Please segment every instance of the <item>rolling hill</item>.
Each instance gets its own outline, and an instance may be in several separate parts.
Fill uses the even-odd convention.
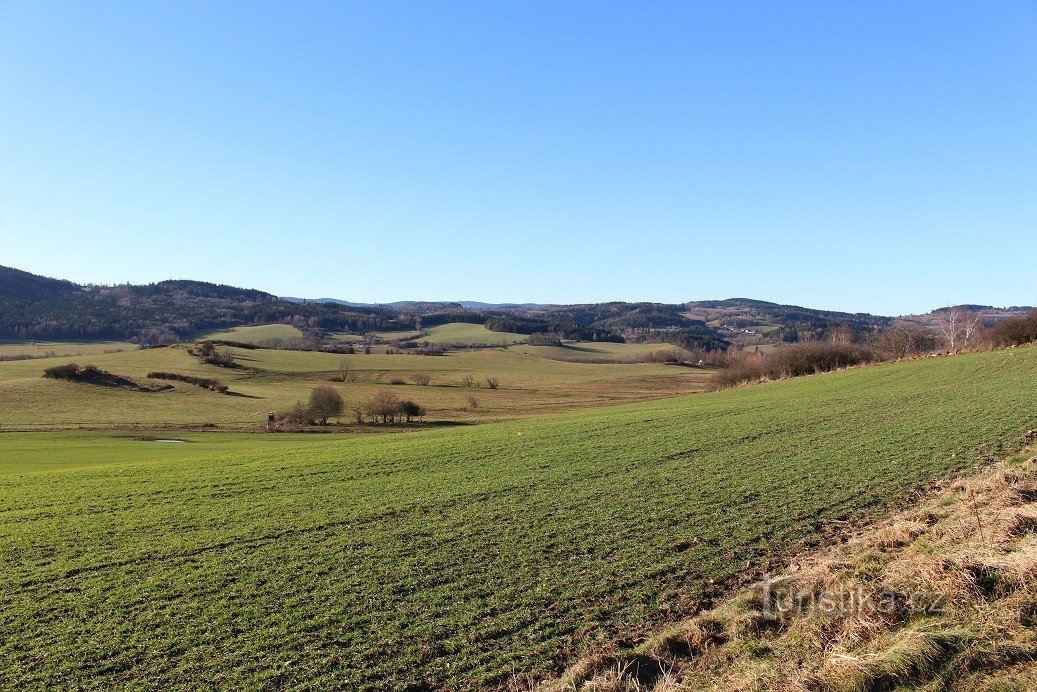
[[[1037,427],[1037,347],[893,363],[721,392],[529,420],[409,434],[327,438],[185,433],[181,444],[157,444],[139,433],[85,432],[0,434],[0,559],[0,678],[12,686],[102,688],[113,684],[160,687],[201,679],[226,687],[321,685],[357,688],[445,687],[468,689],[506,682],[514,672],[556,672],[582,652],[695,611],[724,587],[782,562],[783,555],[847,521],[876,516],[940,476],[981,464],[1022,446],[1026,432]]]

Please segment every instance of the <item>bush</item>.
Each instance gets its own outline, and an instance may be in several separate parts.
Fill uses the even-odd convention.
[[[43,376],[47,378],[67,380],[74,381],[80,378],[82,370],[78,364],[74,363],[69,364],[54,366],[44,370]]]
[[[425,412],[424,408],[415,402],[408,400],[399,401],[397,408],[398,413],[405,418],[406,422],[411,422],[414,417],[420,418],[424,416]]]
[[[175,373],[161,372],[152,372],[147,374],[147,378],[153,379],[179,381],[195,385],[222,394],[226,393],[229,389],[229,387],[212,378],[203,378]]]
[[[420,386],[428,386],[430,383],[432,378],[429,374],[424,372],[416,373],[411,375],[411,380],[416,384]]]
[[[333,388],[329,386],[323,385],[317,387],[312,390],[309,401],[309,414],[319,425],[326,425],[329,418],[338,417],[343,413],[344,403],[342,396]]]
[[[201,363],[214,365],[220,367],[237,368],[242,367],[234,361],[232,354],[229,348],[225,346],[218,347],[211,341],[205,341],[200,344],[196,355]]]
[[[865,346],[846,343],[830,343],[806,342],[779,347],[764,359],[769,377],[793,377],[830,371],[855,365],[871,362],[875,359],[875,353]]]
[[[777,347],[770,355],[745,354],[745,352],[729,354],[729,366],[712,375],[709,382],[711,389],[721,389],[767,379],[780,379],[824,372],[875,361],[877,355],[870,349],[862,345],[813,342],[804,342]]]
[[[1000,347],[1016,346],[1037,341],[1037,309],[1027,315],[999,323],[990,330],[988,339],[993,346]]]
[[[301,402],[296,404],[292,409],[278,413],[275,418],[275,425],[281,429],[293,429],[313,425],[314,419],[309,411]]]
[[[491,390],[495,390],[499,388],[499,379],[495,377],[487,377],[486,379],[487,385]]]
[[[362,407],[362,411],[377,421],[379,417],[384,425],[394,421],[399,411],[399,399],[393,394],[385,390],[380,390],[369,400]]]
[[[559,335],[554,333],[548,333],[539,332],[530,335],[527,340],[527,343],[531,345],[552,346],[560,346],[562,341]]]
[[[648,363],[679,364],[686,362],[687,356],[677,349],[666,349],[644,354],[641,358],[641,362]]]

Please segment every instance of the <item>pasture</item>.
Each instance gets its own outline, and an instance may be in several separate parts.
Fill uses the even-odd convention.
[[[0,341],[0,356],[30,355],[37,358],[49,355],[58,356],[75,356],[99,354],[136,349],[137,345],[131,343],[118,341],[88,341],[84,342],[68,341]]]
[[[876,515],[924,483],[1016,450],[1037,423],[1037,347],[888,364],[720,392],[538,418],[400,435],[320,437],[183,433],[186,444],[160,445],[134,434],[113,432],[0,433],[0,680],[9,686],[100,688],[115,685],[162,687],[185,685],[372,688],[441,687],[468,689],[505,682],[513,672],[555,670],[589,648],[680,618],[720,587],[782,560],[782,555],[842,521]],[[249,352],[266,364],[269,381],[298,372],[297,354]],[[143,370],[153,352],[137,352]],[[560,367],[629,367],[555,363]]]
[[[428,410],[428,422],[476,422],[528,416],[691,393],[702,390],[709,371],[658,364],[594,364],[561,362],[510,349],[462,350],[441,356],[366,354],[345,355],[302,351],[230,349],[243,369],[230,369],[201,364],[182,346],[88,356],[0,362],[0,397],[4,401],[0,429],[41,429],[110,426],[193,426],[212,425],[240,430],[265,425],[267,412],[283,410],[306,398],[313,387],[328,383],[341,393],[349,408],[360,405],[380,389],[390,389],[399,396],[419,402]],[[156,371],[218,379],[229,386],[233,395],[221,395],[176,381],[172,390],[154,393],[129,391],[41,378],[44,368],[71,361],[94,365],[119,375],[141,378]],[[348,382],[330,383],[326,380],[344,365],[350,373]],[[429,386],[417,386],[412,377],[425,372],[431,379]],[[499,388],[491,391],[486,382],[491,377],[499,380]]]
[[[234,341],[242,343],[259,344],[275,340],[294,341],[302,338],[302,332],[294,326],[283,324],[269,324],[254,326],[243,326],[207,334],[202,337],[203,339]]]

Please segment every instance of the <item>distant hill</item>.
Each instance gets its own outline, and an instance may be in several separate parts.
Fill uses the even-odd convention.
[[[71,282],[42,277],[12,268],[0,267],[0,338],[21,340],[38,339],[130,339],[155,343],[189,338],[199,332],[247,324],[286,322],[300,327],[340,329],[347,328],[356,331],[401,327],[391,310],[319,304],[296,304],[262,291],[196,281],[172,280],[145,285],[81,286]]]
[[[434,306],[440,309],[448,309],[461,308],[481,310],[509,308],[534,308],[541,306],[535,303],[490,303],[475,301],[452,301],[440,302],[418,301],[398,301],[387,303],[371,303],[355,302],[334,298],[320,298],[312,299],[293,297],[282,297],[283,300],[294,302],[332,303],[357,307],[381,307],[404,308],[418,306]]]
[[[334,298],[307,299],[277,296],[258,290],[190,280],[169,280],[147,285],[83,285],[0,266],[0,339],[116,339],[160,343],[193,338],[198,334],[238,326],[281,323],[294,326],[308,336],[320,338],[335,332],[363,333],[367,331],[420,330],[454,322],[480,324],[493,331],[522,334],[551,333],[568,340],[668,343],[688,348],[719,349],[734,343],[745,346],[824,338],[832,328],[846,325],[862,337],[890,325],[894,317],[814,309],[747,298],[699,301],[677,304],[620,301],[571,305],[488,303],[476,301],[401,301],[385,304],[358,303]],[[983,311],[990,322],[1026,313],[1032,308],[961,307]],[[935,324],[939,310],[925,315],[905,318],[921,324]]]

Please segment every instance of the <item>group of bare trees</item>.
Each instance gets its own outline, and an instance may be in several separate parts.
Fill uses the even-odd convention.
[[[985,320],[982,312],[973,311],[958,307],[954,307],[937,312],[936,323],[937,328],[946,341],[948,347],[951,351],[967,348],[971,340],[983,329]]]
[[[377,422],[388,424],[400,421],[410,423],[416,418],[422,418],[427,411],[419,404],[410,400],[401,400],[394,394],[385,390],[380,390],[374,394],[372,398],[365,402],[355,410],[358,422],[362,422],[365,415]]]
[[[278,414],[276,418],[278,427],[282,429],[298,428],[311,425],[326,426],[330,420],[343,417],[346,407],[343,397],[335,388],[327,385],[322,385],[312,389],[307,405],[299,402],[291,409]],[[399,422],[409,423],[426,415],[426,409],[412,400],[402,400],[392,393],[381,389],[369,399],[353,408],[356,424],[363,424],[367,418],[376,423],[389,424]]]

